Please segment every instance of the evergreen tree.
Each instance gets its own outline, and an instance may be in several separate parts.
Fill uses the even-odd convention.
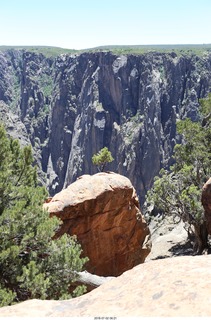
[[[30,147],[21,148],[18,141],[8,138],[2,125],[0,125],[0,306],[6,305],[33,298],[46,299],[64,299],[72,296],[76,296],[83,293],[85,289],[85,286],[78,287],[72,292],[70,292],[70,284],[77,279],[77,272],[81,271],[87,259],[80,257],[82,252],[81,247],[77,242],[76,238],[64,235],[59,239],[53,240],[56,230],[60,227],[61,221],[55,217],[50,218],[47,212],[43,211],[42,206],[47,195],[46,189],[38,185],[36,170],[32,165],[32,152]]]
[[[96,165],[97,165],[99,171],[104,171],[106,165],[114,160],[112,156],[110,151],[109,151],[107,147],[103,147],[98,153],[93,155],[92,160],[93,164]]]
[[[152,206],[166,215],[173,216],[174,220],[178,222],[182,220],[185,224],[189,239],[193,241],[194,253],[201,254],[203,250],[208,248],[208,236],[206,226],[206,222],[204,218],[204,211],[201,202],[201,194],[203,185],[211,175],[211,93],[207,98],[200,100],[200,121],[194,123],[189,119],[182,120],[177,123],[177,132],[181,135],[182,143],[175,145],[174,154],[175,164],[171,167],[169,171],[162,169],[160,172],[159,177],[155,177],[153,188],[147,194],[147,199],[148,207]]]

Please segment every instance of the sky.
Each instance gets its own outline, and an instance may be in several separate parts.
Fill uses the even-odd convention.
[[[54,46],[71,49],[84,49],[107,45],[134,45],[157,44],[211,44],[211,0],[0,0],[0,45],[37,45]]]

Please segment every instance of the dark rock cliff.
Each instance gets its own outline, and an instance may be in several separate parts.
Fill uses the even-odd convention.
[[[5,124],[9,133],[17,137],[25,144],[30,141],[39,167],[41,179],[46,183],[52,195],[59,191],[75,180],[79,176],[85,173],[94,174],[97,169],[92,165],[91,156],[105,146],[110,149],[115,160],[108,166],[108,170],[112,170],[128,177],[136,188],[142,202],[146,191],[151,187],[154,177],[163,166],[168,166],[171,162],[172,151],[176,140],[176,120],[185,117],[197,118],[198,102],[199,98],[205,97],[211,89],[211,54],[206,53],[200,56],[191,54],[161,53],[152,52],[140,55],[118,55],[108,52],[85,53],[76,55],[61,55],[55,58],[47,58],[41,54],[14,50],[0,52],[0,118]]]

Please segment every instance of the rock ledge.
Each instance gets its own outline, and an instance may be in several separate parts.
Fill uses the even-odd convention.
[[[63,301],[44,301],[34,300],[28,301],[9,307],[4,307],[0,309],[0,316],[31,316],[41,317],[48,316],[59,317],[88,316],[92,317],[145,316],[167,317],[172,316],[195,316],[211,316],[210,301],[211,273],[211,255],[205,256],[188,256],[151,261],[137,266],[118,277],[107,282],[91,292],[75,299]]]

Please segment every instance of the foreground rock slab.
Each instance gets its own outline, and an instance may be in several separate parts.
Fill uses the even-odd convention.
[[[210,299],[211,275],[211,255],[205,256],[187,256],[150,261],[137,266],[118,277],[109,281],[87,294],[83,296],[66,301],[44,301],[34,300],[28,301],[9,307],[4,307],[0,309],[0,316],[32,316],[40,317],[49,316],[62,317],[85,316],[97,317],[140,316],[154,316],[158,317],[163,316],[211,316]]]
[[[146,257],[150,251],[150,246],[143,246],[146,239],[150,234],[149,229],[141,213],[137,196],[134,188],[129,179],[121,175],[111,172],[107,173],[100,173],[93,175],[83,175],[75,182],[68,187],[57,194],[47,203],[44,206],[51,215],[55,215],[64,222],[56,236],[60,236],[65,233],[72,235],[77,235],[77,239],[81,243],[84,255],[89,257],[89,261],[86,267],[87,271],[100,276],[117,276],[139,264],[144,262]]]

